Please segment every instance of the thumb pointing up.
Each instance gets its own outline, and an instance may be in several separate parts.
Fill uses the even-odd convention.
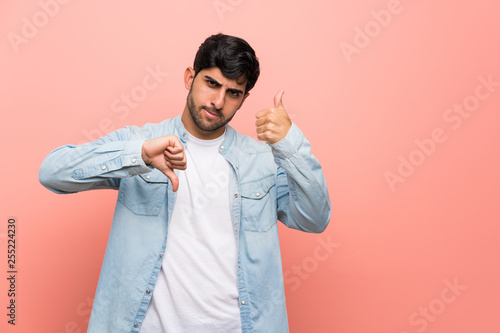
[[[257,120],[255,122],[257,134],[257,138],[270,144],[274,144],[284,138],[288,132],[292,124],[292,123],[285,109],[282,101],[282,97],[284,93],[284,90],[279,90],[274,97],[274,108],[269,108],[263,109],[256,113]]]
[[[279,108],[284,110],[284,106],[282,101],[282,97],[284,93],[284,92],[283,88],[276,93],[276,94],[274,98],[274,104],[275,108]]]

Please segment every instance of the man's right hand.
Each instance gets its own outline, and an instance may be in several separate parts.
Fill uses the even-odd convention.
[[[184,149],[177,136],[173,135],[155,138],[151,140],[146,140],[142,147],[142,158],[145,163],[151,165],[160,171],[168,177],[172,183],[173,191],[177,191],[179,184],[178,178],[172,169],[186,170],[186,157],[184,151]]]

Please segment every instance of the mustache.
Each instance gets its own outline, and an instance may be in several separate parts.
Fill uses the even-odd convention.
[[[201,109],[204,109],[210,112],[219,116],[222,116],[221,109],[218,109],[214,107],[201,106]]]

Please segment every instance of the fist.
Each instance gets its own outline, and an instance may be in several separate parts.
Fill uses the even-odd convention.
[[[154,139],[145,141],[142,148],[142,158],[145,163],[151,165],[160,171],[172,181],[173,191],[177,191],[179,184],[178,178],[173,169],[186,170],[186,157],[184,151],[184,149],[177,136],[173,135],[160,137]]]
[[[285,109],[282,101],[282,97],[284,93],[284,90],[279,90],[274,97],[274,108],[263,109],[256,113],[256,126],[257,138],[270,144],[274,144],[284,138],[288,132],[292,123]]]

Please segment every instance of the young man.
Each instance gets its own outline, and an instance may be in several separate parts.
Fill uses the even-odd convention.
[[[253,49],[241,38],[219,34],[207,38],[197,52],[193,68],[187,68],[184,77],[185,85],[189,92],[183,115],[155,124],[119,129],[93,142],[77,146],[69,145],[58,148],[49,154],[40,167],[40,182],[55,193],[71,193],[93,189],[110,188],[120,190],[87,332],[218,332],[288,332],[288,328],[277,224],[277,219],[289,227],[308,232],[322,232],[329,222],[331,207],[325,180],[320,165],[310,151],[310,145],[296,125],[290,121],[282,102],[283,90],[276,94],[273,107],[256,112],[256,136],[265,143],[256,141],[237,132],[227,124],[242,105],[259,76],[259,64]]]

